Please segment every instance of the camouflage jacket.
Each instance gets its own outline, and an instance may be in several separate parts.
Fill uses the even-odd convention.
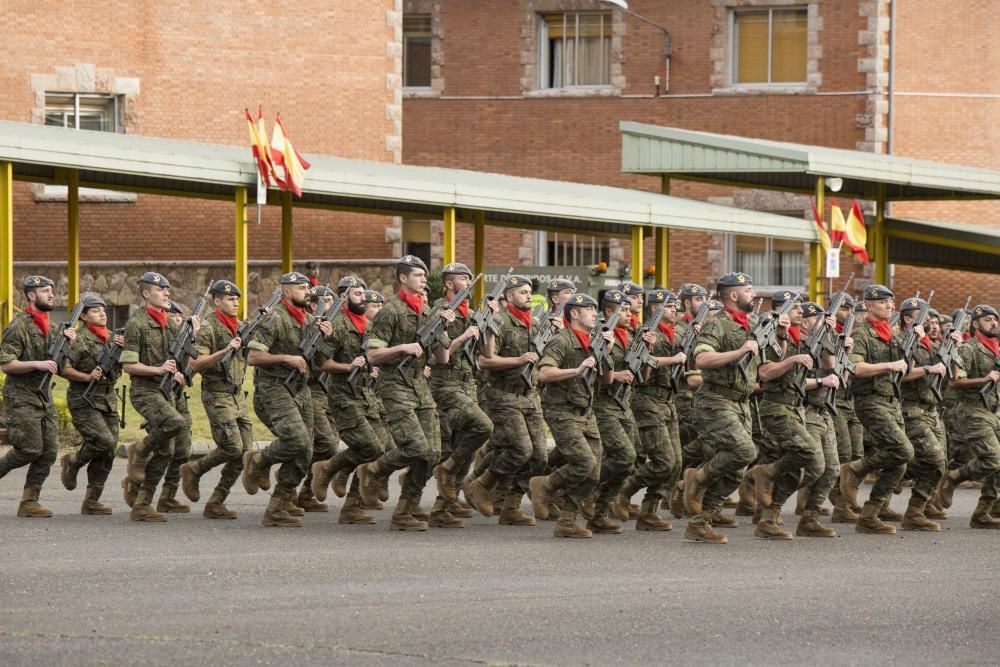
[[[989,349],[984,346],[976,337],[972,335],[959,349],[965,376],[969,378],[982,378],[986,376],[993,370],[998,369],[997,360]],[[982,407],[982,401],[980,397],[981,385],[967,389],[956,390],[956,394],[959,401],[966,406]],[[1000,403],[1000,381],[994,387],[992,394],[987,399],[992,409]]]
[[[494,338],[494,354],[501,357],[518,357],[530,351],[531,338],[541,324],[534,318],[530,329],[504,309],[495,316],[499,332]],[[489,382],[490,386],[517,393],[524,393],[524,384],[520,379],[521,367],[516,367],[512,369],[489,371]],[[537,386],[537,372],[538,364],[531,377],[531,387]],[[553,336],[550,343],[557,337]]]
[[[744,379],[735,362],[718,368],[701,370],[705,384],[700,391],[720,393],[728,398],[743,400],[751,395],[758,377],[759,355],[753,355],[747,367],[747,379]],[[740,349],[750,338],[750,332],[737,324],[727,313],[723,312],[715,317],[707,319],[699,334],[694,354],[696,364],[698,355],[704,352],[728,352]]]
[[[220,363],[201,371],[203,388],[210,390],[214,387],[231,386],[238,388],[242,387],[247,367],[245,352],[242,348],[230,356],[229,367],[231,373],[227,376],[225,369]],[[214,354],[227,347],[231,340],[235,337],[214,312],[203,319],[195,340],[195,347],[200,355],[209,355]],[[250,341],[242,341],[244,348]]]
[[[336,315],[331,322],[332,326],[331,334],[325,337],[320,353],[325,357],[339,363],[350,364],[353,360],[362,355],[363,334],[359,332],[349,318],[342,312]],[[363,401],[367,405],[373,405],[376,399],[369,387],[369,375],[367,367],[362,367],[358,374],[354,390],[346,383],[350,373],[329,373],[329,400],[332,407]],[[372,327],[370,322],[365,328]]]
[[[98,360],[107,344],[85,326],[78,329],[76,338],[70,349],[68,364],[81,373],[90,374],[98,365]],[[91,395],[94,402],[99,406],[103,403],[105,409],[112,410],[116,408],[116,396],[113,389],[119,375],[109,377],[104,377],[95,384],[95,388]],[[67,393],[68,402],[80,398],[88,386],[90,381],[81,382],[70,381]],[[114,332],[109,330],[109,344],[112,343]]]
[[[378,394],[391,410],[396,406],[404,408],[436,407],[423,373],[428,357],[424,354],[412,360],[405,377],[398,367],[403,358],[399,357],[380,369],[380,375],[376,386]],[[396,295],[389,297],[370,325],[369,348],[374,349],[394,347],[399,345],[417,342],[417,332],[420,327],[431,315],[431,311],[425,303],[419,316]]]
[[[872,364],[896,361],[901,358],[901,337],[895,334],[888,343],[880,339],[869,321],[865,321],[853,334],[854,346],[849,359],[855,363],[867,363]],[[854,377],[851,382],[851,391],[854,396],[864,396],[873,394],[885,397],[895,397],[889,374],[883,373],[872,377],[864,378]]]
[[[143,308],[135,312],[126,324],[124,336],[125,344],[120,360],[123,365],[137,363],[153,367],[162,365],[168,360],[170,344],[179,331],[178,327],[169,317],[165,329],[161,328]],[[137,376],[131,378],[133,390],[146,389],[158,389],[162,376]]]
[[[49,359],[49,348],[55,336],[62,335],[62,327],[50,322],[48,337],[36,326],[30,314],[22,312],[16,316],[4,331],[0,345],[0,365],[15,361],[43,361]],[[24,374],[12,374],[7,376],[4,385],[4,396],[7,401],[14,400],[41,407],[46,403],[36,391],[44,378],[44,373],[39,370]]]
[[[300,351],[300,344],[304,334],[315,318],[307,312],[302,327],[290,314],[285,304],[280,302],[257,329],[248,345],[249,349],[267,352],[274,355],[298,355]],[[254,367],[254,384],[281,384],[292,370],[291,366],[281,364],[269,367]]]
[[[582,381],[575,377],[558,382],[543,384],[541,396],[544,407],[557,409],[565,407],[591,408],[594,398],[594,389],[601,382],[596,372],[592,373],[591,392],[587,392]],[[538,367],[550,366],[563,369],[577,368],[590,354],[589,350],[585,349],[569,327],[550,339]]]

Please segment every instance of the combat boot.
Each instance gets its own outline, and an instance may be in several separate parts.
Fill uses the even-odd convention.
[[[754,494],[756,503],[766,509],[771,506],[774,487],[778,472],[776,463],[758,465],[754,466],[749,472],[753,480]]]
[[[845,497],[841,496],[838,499],[838,503],[834,508],[831,519],[831,523],[842,523],[853,524],[858,521],[859,515],[850,508]]]
[[[122,480],[121,484],[123,492],[123,498],[128,507],[132,508],[135,504],[139,488],[139,486],[132,482],[130,478],[126,476]]]
[[[225,507],[224,502],[228,493],[217,488],[213,492],[203,510],[203,517],[207,519],[214,519],[235,520],[238,516],[236,512],[232,511]]]
[[[856,505],[858,493],[861,484],[867,473],[868,469],[863,459],[859,459],[840,466],[840,484],[841,492],[846,498],[847,502],[851,505]]]
[[[429,515],[429,519],[428,523],[430,527],[443,528],[464,528],[465,524],[462,519],[454,516],[447,510],[447,500],[439,496],[436,500]]]
[[[149,448],[148,438],[144,438],[143,440],[126,446],[127,462],[127,475],[135,484],[140,485],[144,482],[145,476],[145,469]]]
[[[713,526],[713,527],[728,528],[733,528],[738,527],[739,523],[735,518],[724,514],[721,508],[713,508],[706,511]]]
[[[970,520],[970,527],[976,529],[1000,529],[1000,519],[996,519],[991,515],[990,511],[996,499],[980,498],[976,508]]]
[[[372,525],[376,523],[376,519],[371,515],[365,512],[361,506],[361,500],[358,491],[352,491],[348,493],[338,517],[338,523],[343,524]]]
[[[559,517],[554,528],[553,536],[563,538],[592,538],[592,532],[590,529],[580,526],[576,522],[577,511],[568,509],[561,509]]]
[[[804,509],[796,529],[795,535],[801,537],[836,537],[838,533],[832,528],[823,526],[819,521],[819,512],[814,508]]]
[[[756,505],[756,501],[754,493],[753,478],[750,474],[745,474],[738,489],[738,501],[735,512],[735,516],[753,516]]]
[[[1000,519],[1000,499],[994,502],[990,511],[990,515],[994,518]]]
[[[454,516],[459,518],[466,519],[474,517],[476,513],[469,505],[460,499],[447,504],[448,511]]]
[[[376,487],[377,497],[379,501],[384,502],[388,501],[389,497],[389,476],[387,475],[378,477],[376,481]],[[346,489],[346,476],[345,474],[344,483]]]
[[[329,512],[329,507],[326,503],[318,501],[313,495],[311,485],[308,487],[304,485],[300,488],[296,502],[297,506],[301,507],[306,512]]]
[[[948,513],[941,507],[936,494],[936,492],[927,503],[924,508],[924,515],[929,519],[937,521],[948,519]]]
[[[711,544],[725,544],[729,541],[725,535],[713,529],[707,514],[700,513],[689,519],[684,535],[684,541],[689,542],[695,542]]]
[[[523,494],[511,491],[506,498],[502,509],[500,513],[499,520],[499,525],[524,526],[533,526],[536,522],[533,517],[525,514],[521,511],[521,507]]]
[[[889,497],[881,506],[878,514],[878,518],[883,521],[890,522],[901,522],[904,515],[891,509],[890,505],[891,497]]]
[[[684,495],[683,493],[685,511],[690,515],[696,515],[701,513],[704,494],[710,482],[703,468],[690,468],[684,471]]]
[[[942,477],[937,487],[936,494],[940,506],[945,509],[950,508],[953,502],[953,496],[956,488],[967,479],[963,473],[961,468],[954,470],[947,470]]]
[[[730,494],[724,501],[722,507],[723,509],[728,508],[734,508],[738,506],[738,500],[734,498]]]
[[[561,509],[558,503],[551,499],[548,505],[548,516],[539,520],[553,521],[557,521],[561,512]],[[539,518],[536,514],[536,519],[540,519]]]
[[[142,522],[167,522],[167,514],[159,511],[154,511],[151,505],[153,492],[144,488],[139,488],[136,494],[134,504],[129,516],[131,520]]]
[[[896,527],[883,523],[878,517],[878,513],[882,503],[870,500],[865,502],[862,508],[862,512],[856,524],[856,532],[863,534],[896,534]]]
[[[794,539],[792,534],[782,529],[776,520],[780,515],[780,509],[769,506],[762,510],[762,515],[760,520],[755,526],[754,536],[760,539],[782,541]],[[755,487],[756,487],[761,477],[755,477]],[[758,505],[761,497],[757,495]]]
[[[23,490],[22,498],[17,511],[17,516],[23,518],[48,518],[52,517],[52,512],[40,505],[38,501],[40,492],[40,487],[29,487],[25,486]]]
[[[668,531],[672,530],[672,524],[658,516],[657,511],[660,501],[659,497],[653,497],[645,496],[642,501],[640,514],[636,521],[636,531]]]
[[[549,516],[549,510],[550,494],[556,490],[553,485],[551,475],[531,477],[529,481],[530,496],[535,518],[539,520],[546,520]]]
[[[622,526],[608,519],[609,503],[603,500],[595,503],[594,517],[588,519],[587,526],[593,533],[604,534],[621,534],[623,531]]]
[[[200,495],[199,483],[201,474],[197,462],[193,463],[189,462],[181,465],[180,470],[182,490],[184,494],[190,501],[195,502],[199,501]]]
[[[630,476],[625,481],[620,491],[615,497],[611,504],[610,509],[615,518],[621,521],[627,521],[630,517],[630,500],[633,495],[643,487],[641,485],[635,477]]]
[[[113,514],[111,508],[99,502],[103,489],[102,487],[88,486],[81,507],[81,514],[86,515],[96,515],[100,516]]]
[[[390,525],[390,529],[409,532],[414,531],[426,531],[428,528],[428,524],[415,518],[411,513],[411,508],[417,504],[412,499],[405,497],[400,497],[396,509],[393,514]]]
[[[755,526],[760,521],[763,513],[764,508],[759,504],[755,504],[755,508],[751,518],[752,522]]]
[[[332,469],[333,458],[326,461],[319,461],[313,464],[311,468],[312,477],[311,482],[311,488],[312,494],[318,501],[322,502],[326,500],[327,496],[327,490],[332,480],[334,473]]]
[[[291,504],[290,495],[285,492],[276,490],[271,496],[266,509],[262,517],[261,524],[265,527],[301,527],[303,523],[302,519],[297,517],[292,516],[287,512],[286,507]]]
[[[672,516],[677,519],[682,519],[687,515],[684,504],[684,487],[682,481],[677,481],[673,488],[669,500],[665,509],[669,509]]]
[[[388,472],[383,470],[378,461],[374,461],[369,463],[358,466],[355,471],[358,481],[358,489],[361,499],[367,504],[374,504],[379,498],[379,492],[380,478],[388,476]],[[402,474],[399,479],[402,480]]]
[[[449,501],[455,501],[457,498],[457,482],[452,471],[453,462],[450,458],[434,467],[433,471],[433,475],[437,484],[439,495]]]
[[[291,491],[282,501],[281,508],[290,516],[294,518],[299,518],[304,517],[305,513],[304,509],[296,504],[295,499],[295,494]]]
[[[491,491],[491,504],[495,514],[498,508],[502,508],[510,489],[509,484],[507,485],[496,484]]]
[[[580,504],[578,509],[583,518],[589,521],[589,520],[593,518],[595,514],[595,501],[593,496],[587,498]]]
[[[70,490],[75,490],[77,483],[77,475],[79,470],[78,455],[75,453],[67,453],[61,457],[61,481],[65,489]]]
[[[164,484],[158,499],[156,507],[156,512],[169,513],[189,513],[191,508],[187,505],[176,500],[175,496],[178,489],[176,486]]]
[[[430,517],[428,512],[420,504],[420,498],[418,495],[411,503],[409,511],[412,516],[419,521],[428,522]]]
[[[911,494],[906,512],[903,517],[901,526],[904,530],[925,531],[941,531],[941,526],[927,517],[925,512],[927,501]]]
[[[373,504],[368,504],[361,500],[360,503],[360,507],[364,510],[369,510],[380,511],[384,509],[384,505],[380,500]]]
[[[258,490],[268,490],[270,487],[270,479],[269,470],[270,466],[265,464],[263,452],[256,452],[248,451],[243,453],[243,461],[242,482],[245,489],[248,494],[252,495],[256,494]]]
[[[463,484],[463,489],[465,497],[472,506],[484,516],[489,517],[493,516],[493,508],[491,492],[497,481],[493,473],[488,470],[479,477],[475,478],[467,477]]]

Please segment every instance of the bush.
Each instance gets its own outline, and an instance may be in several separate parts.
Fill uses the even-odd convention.
[[[440,270],[434,270],[429,273],[427,277],[427,285],[429,293],[429,303],[432,304],[437,300],[443,297],[444,292],[443,277]]]

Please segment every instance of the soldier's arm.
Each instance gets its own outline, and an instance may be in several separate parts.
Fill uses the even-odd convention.
[[[807,354],[793,355],[787,356],[779,360],[772,358],[773,352],[768,352],[758,369],[758,374],[761,381],[768,382],[784,376],[797,364],[809,368],[813,366],[812,358]],[[783,342],[782,347],[783,351],[787,349],[787,343]]]
[[[869,336],[860,336],[855,338],[855,347],[849,358],[855,363],[856,370],[854,374],[856,378],[868,378],[893,372],[905,372],[909,369],[906,360],[899,360],[892,362],[886,362],[870,363],[866,361],[869,348]]]
[[[212,350],[214,342],[214,333],[211,325],[203,324],[198,331],[195,338],[195,348],[198,352],[198,356],[190,360],[189,364],[192,372],[200,372],[218,365],[230,349],[237,350],[243,345],[240,337],[235,337],[225,346],[216,351]]]
[[[746,352],[757,353],[757,344],[749,339],[742,347],[729,351],[720,351],[723,346],[720,336],[721,332],[719,327],[715,321],[710,321],[699,334],[698,341],[694,353],[696,364],[699,369],[714,369],[738,362]]]
[[[141,337],[139,333],[139,325],[131,319],[126,328],[124,345],[120,359],[123,371],[131,376],[158,376],[176,372],[177,368],[175,360],[169,359],[160,366],[150,366],[141,363],[139,354],[141,342]]]
[[[390,364],[405,355],[420,356],[424,353],[418,342],[406,343],[393,346],[389,346],[394,331],[398,324],[398,316],[394,310],[383,308],[376,315],[371,325],[372,329],[369,341],[369,359],[372,364],[380,366]]]
[[[562,368],[566,351],[562,341],[558,338],[553,338],[545,348],[545,353],[539,363],[539,383],[543,384],[554,383],[568,380],[582,376],[586,368],[592,368],[596,365],[592,355],[588,355],[580,366],[572,368]]]
[[[492,335],[487,335],[485,344],[482,348],[479,358],[480,367],[484,370],[495,370],[499,371],[519,368],[528,363],[533,363],[538,361],[538,355],[530,351],[516,357],[503,357],[495,354],[495,349],[498,339]]]
[[[71,353],[68,357],[62,371],[61,375],[68,380],[78,382],[87,382],[99,380],[102,376],[102,372],[99,366],[96,366],[91,373],[84,373],[78,370],[74,366],[74,362],[78,360],[78,351],[71,346]]]
[[[960,371],[950,383],[951,387],[957,390],[965,390],[976,389],[992,381],[1000,375],[995,369],[985,376],[977,378],[968,378],[967,369],[973,366],[973,357],[975,353],[974,344],[966,343],[959,348],[959,354],[961,361],[961,366]]]
[[[24,374],[41,371],[53,373],[57,372],[56,364],[49,360],[24,361],[19,358],[24,352],[25,347],[21,331],[16,331],[6,335],[0,350],[0,370],[7,374]]]

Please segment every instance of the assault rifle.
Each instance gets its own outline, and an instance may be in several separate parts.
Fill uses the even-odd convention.
[[[929,304],[934,294],[933,289],[929,294],[927,299],[918,309],[916,319],[906,327],[904,334],[904,339],[901,348],[901,359],[906,361],[908,365],[911,360],[916,347],[919,342],[915,329],[918,326],[923,326],[929,313]],[[898,400],[901,396],[901,388],[902,379],[906,372],[894,372],[890,374],[890,381],[893,387],[894,394]]]
[[[272,294],[268,301],[257,308],[253,316],[238,326],[236,335],[241,341],[241,347],[238,352],[246,356],[250,339],[263,322],[264,316],[279,303],[282,297],[281,289],[277,288]],[[219,362],[229,380],[232,381],[230,369],[232,356],[238,351],[229,349]]]
[[[539,329],[531,339],[530,344],[529,351],[534,352],[540,359],[544,354],[544,349],[555,334],[558,329],[549,322],[545,320],[543,310],[543,316],[538,318],[540,324]],[[531,377],[537,362],[530,362],[521,367],[520,378],[527,389],[530,390],[532,386]],[[553,312],[549,319],[561,320],[564,316],[565,302],[562,302]]]
[[[168,359],[174,360],[177,366],[177,370],[185,376],[185,382],[182,386],[175,382],[172,373],[163,374],[159,387],[162,395],[169,400],[172,395],[179,396],[186,386],[192,386],[193,375],[188,361],[198,355],[194,345],[194,329],[192,321],[193,317],[201,317],[208,302],[212,282],[196,304],[191,315],[183,321],[179,332],[171,343],[168,353]]]
[[[935,399],[940,402],[943,398],[942,389],[944,379],[953,379],[953,366],[961,361],[958,352],[958,347],[949,335],[941,341],[935,353],[936,361],[945,364],[945,376],[936,375],[931,379],[930,390]],[[953,322],[953,331],[958,332],[960,336],[964,336],[970,324],[968,309],[972,297],[969,296],[964,306],[956,316]]]
[[[599,373],[605,364],[611,364],[610,347],[608,343],[601,334],[609,331],[613,331],[620,318],[620,313],[615,313],[605,321],[600,319],[591,333],[590,353],[596,361],[595,367],[586,368],[580,379],[589,395],[594,390],[591,377],[595,371]]]
[[[855,372],[855,364],[851,362],[844,344],[847,338],[851,336],[855,320],[855,314],[852,310],[847,316],[843,324],[842,331],[838,336],[838,340],[834,357],[833,373],[837,376],[840,382],[840,388],[846,389],[850,378],[849,376]],[[833,416],[837,416],[836,401],[838,389],[834,388],[827,388],[824,404]]]
[[[650,317],[635,334],[626,353],[624,361],[626,369],[632,372],[635,383],[642,384],[642,373],[645,367],[656,368],[656,362],[648,346],[642,337],[646,332],[655,331],[662,319],[665,309],[665,304],[660,304]],[[621,383],[615,383],[611,391],[611,397],[622,409],[626,409],[624,398],[628,385]]]
[[[99,382],[106,380],[113,386],[120,374],[119,362],[123,348],[115,342],[115,337],[125,334],[123,328],[115,330],[101,351],[96,361],[97,367],[101,369],[102,375],[101,380],[90,380],[81,397],[95,410],[96,406],[91,398]]]
[[[758,354],[763,357],[765,351],[768,347],[780,358],[782,351],[776,336],[778,319],[783,315],[787,315],[795,306],[800,295],[801,291],[784,302],[779,310],[774,313],[764,314],[750,331],[751,339],[757,342],[759,350]],[[737,362],[737,366],[744,380],[749,381],[748,368],[753,356],[750,352],[746,352]]]
[[[514,270],[511,266],[506,274],[499,279],[492,292],[484,296],[479,305],[471,315],[471,326],[476,326],[480,332],[479,336],[468,340],[463,346],[461,352],[474,368],[478,368],[478,358],[477,351],[485,336],[488,329],[495,335],[499,332],[498,326],[493,317],[492,312],[488,305],[491,301],[496,303],[503,294],[507,283]]]
[[[827,341],[829,329],[826,319],[826,315],[836,315],[848,297],[847,290],[855,274],[851,273],[846,283],[836,299],[832,300],[825,314],[821,315],[820,320],[806,339],[806,351],[812,359],[814,364],[814,369],[819,369],[823,350]],[[808,373],[804,366],[797,365],[795,387],[800,396],[804,398],[806,393],[805,386]]]
[[[300,340],[298,355],[305,359],[311,372],[316,372],[318,376],[322,375],[316,365],[315,360],[316,355],[321,345],[324,335],[318,324],[325,321],[331,321],[343,307],[346,300],[346,291],[344,295],[337,296],[333,303],[320,313],[318,305],[315,320],[316,326],[309,329]],[[305,374],[293,367],[283,382],[283,386],[293,395]],[[317,380],[325,387],[322,377]]]
[[[670,383],[673,391],[678,391],[681,377],[685,370],[690,368],[692,363],[693,353],[696,345],[698,333],[695,327],[703,325],[709,313],[709,305],[707,299],[701,306],[693,319],[685,330],[684,334],[681,339],[680,346],[681,350],[686,356],[687,362],[673,366],[670,377]]]
[[[445,328],[445,322],[441,314],[443,310],[457,310],[460,304],[469,298],[476,283],[482,278],[483,274],[479,273],[464,289],[457,291],[451,300],[436,307],[426,321],[417,329],[417,341],[421,346],[425,355],[431,355],[435,342],[440,338]],[[396,367],[405,379],[409,369],[416,357],[406,354]]]
[[[370,372],[371,368],[371,364],[368,360],[368,352],[370,340],[370,332],[366,327],[366,331],[363,336],[361,346],[361,354],[365,359],[365,365],[362,367],[353,367],[348,376],[346,382],[351,388],[353,393],[357,396],[357,382],[361,372],[362,368]]]
[[[67,320],[62,323],[48,350],[49,359],[56,363],[57,372],[61,372],[67,358],[71,342],[62,333],[74,326],[83,312],[83,303],[79,302],[74,307]],[[45,372],[36,390],[45,405],[50,403],[51,373]]]

